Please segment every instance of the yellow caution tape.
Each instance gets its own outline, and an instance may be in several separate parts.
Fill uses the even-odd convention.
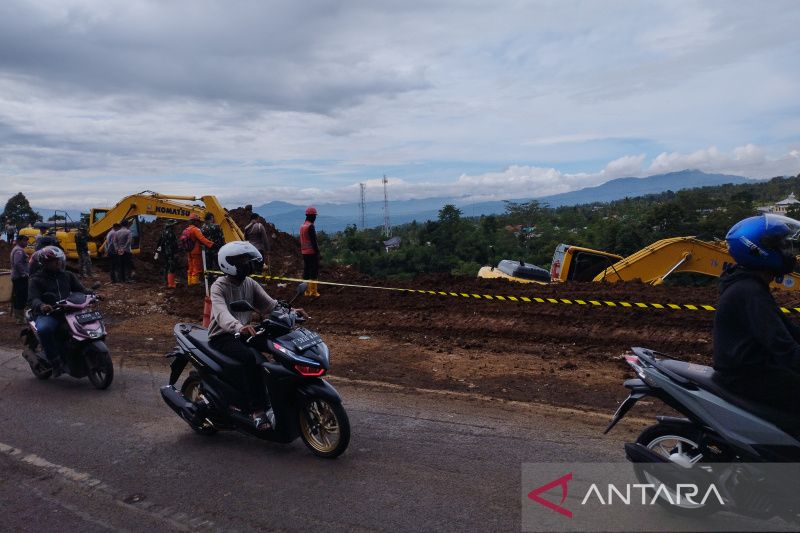
[[[320,281],[312,280],[318,284],[323,285],[355,288],[372,289],[442,296],[446,296],[505,302],[546,303],[568,305],[576,305],[590,307],[608,307],[636,309],[644,308],[666,310],[716,311],[715,307],[711,305],[681,304],[667,303],[669,304],[639,302],[590,300],[559,298],[547,298],[523,296],[496,295],[402,288]],[[306,282],[310,280],[280,276],[262,275],[250,275],[251,278],[258,279],[295,282]],[[800,307],[789,308],[781,307],[781,311],[786,314],[796,313],[800,314]],[[205,275],[225,275],[220,271],[206,271]]]

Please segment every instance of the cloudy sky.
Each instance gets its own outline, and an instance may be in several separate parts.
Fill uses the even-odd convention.
[[[494,199],[529,197],[568,191],[624,176],[643,176],[689,168],[761,178],[800,173],[800,4],[796,1],[564,1],[383,0],[303,1],[126,0],[0,1],[0,199],[22,190],[35,206],[76,207],[113,203],[124,194],[145,190],[184,194],[218,194],[227,205],[283,200],[297,203],[358,201],[358,182],[368,182],[368,200],[381,198],[380,176],[388,175],[393,199],[454,196]]]

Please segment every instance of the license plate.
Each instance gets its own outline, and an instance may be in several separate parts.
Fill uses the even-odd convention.
[[[98,311],[94,311],[92,312],[82,313],[75,316],[76,321],[80,324],[84,324],[98,321],[102,319],[102,314]]]
[[[315,333],[310,333],[310,334],[300,337],[293,339],[293,342],[297,350],[302,351],[319,344],[322,340],[319,334]]]

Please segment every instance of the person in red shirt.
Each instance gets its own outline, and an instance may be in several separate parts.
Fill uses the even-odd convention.
[[[194,243],[193,247],[187,252],[188,272],[188,285],[195,285],[200,283],[200,278],[203,271],[203,264],[202,257],[203,247],[210,249],[213,247],[214,243],[203,235],[200,226],[201,222],[198,215],[192,214],[189,219],[189,226],[184,230],[184,234]]]
[[[310,280],[314,280],[318,278],[319,264],[319,251],[314,224],[317,215],[317,211],[313,206],[309,206],[305,211],[306,219],[300,229],[301,254],[303,258],[304,266],[303,279]],[[313,281],[309,281],[305,296],[319,297],[320,295],[317,289],[317,283]]]

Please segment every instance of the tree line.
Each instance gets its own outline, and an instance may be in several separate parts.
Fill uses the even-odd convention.
[[[323,262],[351,265],[366,274],[382,277],[410,277],[419,272],[446,273],[474,276],[481,266],[495,263],[501,259],[520,260],[548,268],[557,244],[564,243],[578,245],[626,256],[660,239],[679,236],[696,236],[705,240],[723,239],[732,225],[740,219],[756,214],[758,206],[774,204],[796,190],[800,194],[800,176],[782,177],[754,183],[696,188],[600,203],[552,208],[535,200],[527,202],[507,202],[503,214],[467,217],[454,205],[446,205],[439,211],[437,220],[405,224],[392,229],[393,235],[402,238],[401,246],[386,252],[381,228],[358,230],[354,224],[335,234],[318,234]],[[800,219],[800,207],[794,207],[786,214]]]

